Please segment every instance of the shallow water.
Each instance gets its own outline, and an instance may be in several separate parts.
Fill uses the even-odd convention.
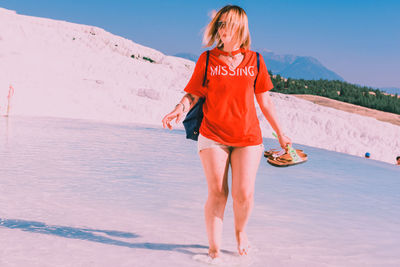
[[[13,117],[0,119],[0,238],[7,241],[0,245],[0,266],[20,266],[28,262],[33,266],[203,266],[191,258],[208,250],[203,217],[203,206],[207,195],[206,184],[194,141],[186,140],[182,130],[170,131],[146,125],[110,124],[79,120],[44,118]],[[380,162],[314,148],[295,145],[310,155],[307,163],[287,168],[272,167],[262,158],[256,182],[255,207],[247,230],[254,250],[245,262],[236,256],[231,197],[226,208],[223,242],[224,254],[230,257],[222,265],[281,266],[393,266],[400,265],[400,167]],[[265,138],[264,145],[268,148],[279,146],[275,140]]]

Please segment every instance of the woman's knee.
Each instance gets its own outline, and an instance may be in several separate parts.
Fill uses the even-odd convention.
[[[229,191],[228,187],[224,187],[220,188],[210,188],[208,192],[209,199],[210,198],[212,198],[218,201],[226,202],[228,198],[229,192]]]
[[[252,190],[238,189],[240,190],[236,190],[232,191],[232,195],[233,201],[240,204],[241,203],[245,203],[252,202],[254,198],[254,193]]]

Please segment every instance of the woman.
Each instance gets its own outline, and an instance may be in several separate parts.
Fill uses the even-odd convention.
[[[184,113],[194,106],[200,97],[206,98],[203,108],[204,116],[200,130],[198,142],[198,149],[208,185],[208,198],[205,205],[205,216],[206,226],[209,243],[209,255],[212,259],[219,257],[222,232],[224,211],[228,196],[228,169],[230,164],[232,172],[232,192],[235,228],[238,251],[239,255],[247,255],[249,248],[249,244],[245,230],[252,209],[256,174],[263,151],[262,137],[254,101],[254,94],[264,115],[276,132],[281,146],[285,148],[291,143],[290,139],[284,135],[277,119],[274,106],[267,91],[273,88],[266,66],[261,55],[259,71],[257,69],[257,54],[250,50],[250,39],[247,16],[244,10],[238,6],[228,5],[219,10],[206,28],[204,36],[204,42],[208,48],[216,43],[216,47],[210,51],[207,72],[207,81],[206,86],[202,86],[206,63],[206,53],[202,54],[196,64],[194,72],[185,89],[186,94],[172,111],[162,119],[163,126],[172,129],[170,122],[174,119],[179,123]]]

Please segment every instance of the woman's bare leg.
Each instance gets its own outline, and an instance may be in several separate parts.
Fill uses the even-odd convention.
[[[201,151],[199,153],[207,180],[208,188],[208,197],[205,206],[205,219],[207,232],[209,243],[209,254],[213,259],[219,256],[222,234],[224,212],[229,192],[227,180],[229,164],[230,150],[218,147],[214,147],[212,148],[208,148]]]
[[[231,154],[232,180],[232,192],[235,226],[235,232],[238,245],[238,251],[240,255],[247,255],[248,249],[248,241],[245,229],[253,207],[254,201],[254,190],[256,175],[262,154],[263,150],[263,146],[252,146],[248,147],[240,147],[234,148]]]

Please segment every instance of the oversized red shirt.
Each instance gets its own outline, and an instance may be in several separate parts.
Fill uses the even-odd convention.
[[[202,53],[197,62],[192,77],[184,90],[188,93],[201,97],[206,98],[203,108],[204,116],[200,129],[200,133],[205,137],[226,145],[233,146],[247,146],[262,144],[262,137],[254,101],[254,94],[262,93],[272,89],[273,85],[270,78],[262,56],[260,54],[260,68],[257,76],[257,57],[255,52],[249,50],[245,51],[243,60],[236,69],[231,69],[224,61],[219,58],[220,52],[219,48],[215,48],[210,51],[207,72],[207,86],[202,86],[205,72],[206,58],[206,52]],[[255,85],[254,84],[256,77],[258,78]]]

